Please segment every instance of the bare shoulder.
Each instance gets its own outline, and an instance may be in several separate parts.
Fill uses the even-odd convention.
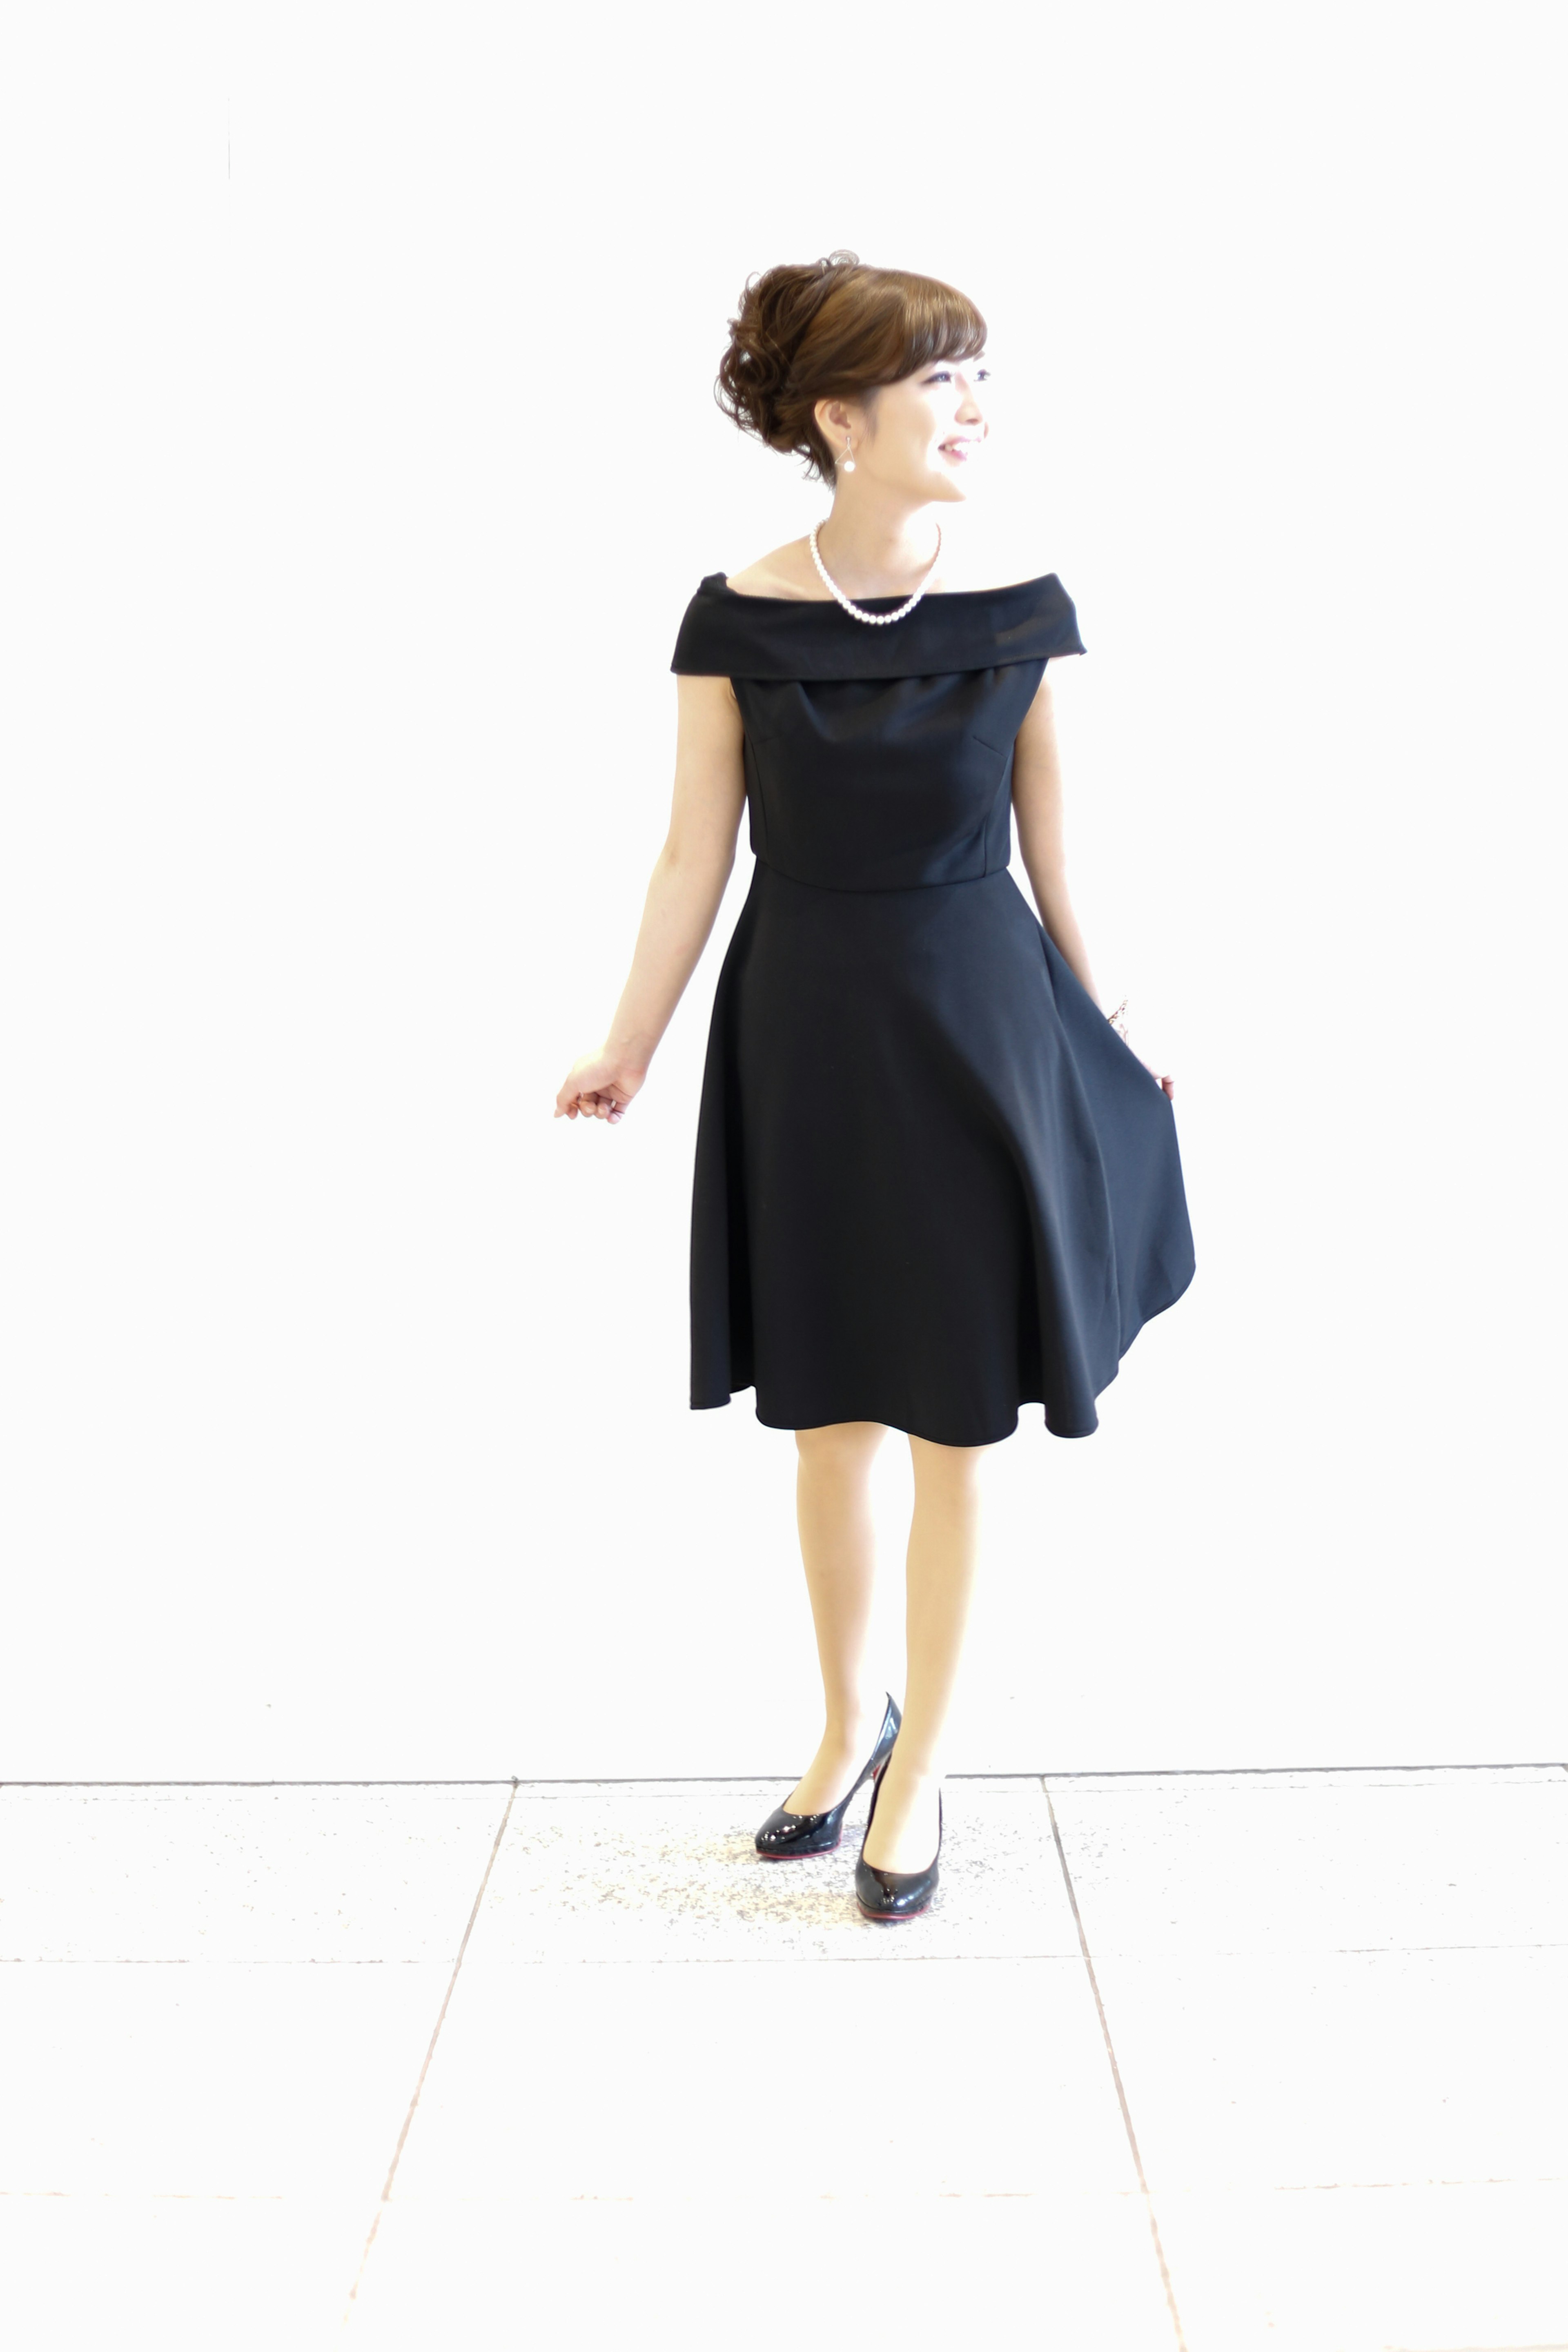
[[[807,540],[802,538],[776,549],[742,570],[728,575],[726,584],[732,592],[744,595],[818,602],[824,594],[811,561]]]
[[[987,593],[1032,583],[1048,575],[1048,568],[1010,547],[1004,555],[994,549],[968,548],[944,545],[937,575],[928,583],[930,593]],[[826,595],[812,561],[808,539],[803,537],[771,551],[755,562],[726,577],[730,591],[743,595],[796,601],[826,601]]]
[[[994,535],[971,545],[960,541],[955,531],[951,548],[943,546],[940,584],[949,593],[991,593],[1035,583],[1053,575],[1050,563],[1037,559],[1026,541],[1010,540],[999,544]]]

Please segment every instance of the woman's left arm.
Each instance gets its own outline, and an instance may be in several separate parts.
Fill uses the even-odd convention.
[[[1070,901],[1066,875],[1064,794],[1053,705],[1049,664],[1015,742],[1013,793],[1020,852],[1042,922],[1055,944],[1094,1003],[1100,1003],[1082,935]],[[1173,1080],[1146,1064],[1168,1097],[1173,1095]]]

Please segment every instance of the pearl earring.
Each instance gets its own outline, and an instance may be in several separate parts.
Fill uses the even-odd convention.
[[[847,473],[852,473],[855,469],[855,461],[851,453],[851,442],[847,438],[844,455],[839,463],[838,470]]]

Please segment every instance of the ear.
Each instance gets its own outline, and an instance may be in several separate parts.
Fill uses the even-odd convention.
[[[814,406],[814,415],[822,436],[831,444],[842,445],[847,434],[852,431],[858,420],[854,414],[851,405],[841,397],[819,400]]]

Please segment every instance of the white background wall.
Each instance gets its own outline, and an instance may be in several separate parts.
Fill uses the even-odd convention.
[[[706,1012],[749,856],[643,1097],[618,1131],[552,1121],[554,1088],[610,1014],[668,806],[675,625],[695,583],[803,530],[825,499],[721,419],[709,389],[746,273],[837,246],[956,279],[987,311],[998,372],[989,526],[1073,592],[1090,652],[1064,693],[1076,890],[1103,991],[1132,994],[1136,1043],[1172,1069],[1200,1270],[1187,1298],[1138,1339],[1087,1443],[1047,1438],[1035,1407],[993,1462],[987,1564],[953,1767],[973,1770],[1560,1757],[1561,898],[1563,365],[1553,250],[1554,6],[1035,6],[1008,13],[348,5],[242,7],[229,56],[198,12],[34,10],[5,71],[8,730],[4,891],[5,1715],[0,1769],[13,1777],[428,1776],[798,1770],[816,1734],[788,1435],[686,1406],[686,1220]],[[885,1668],[897,1688],[901,1440],[886,1453]]]

